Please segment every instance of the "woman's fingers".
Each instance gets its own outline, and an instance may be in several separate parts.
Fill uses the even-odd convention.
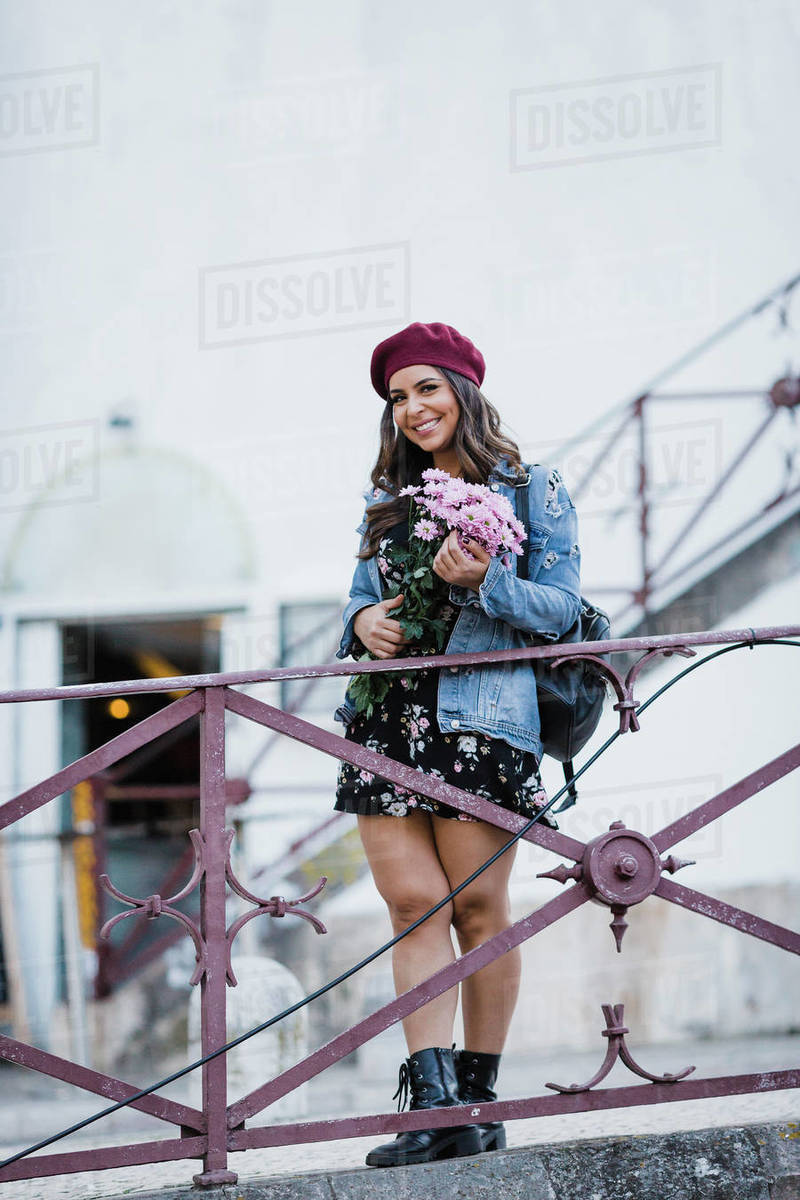
[[[372,652],[381,657],[401,657],[401,651],[408,641],[398,622],[387,619],[376,627],[373,640]]]
[[[399,622],[388,619],[379,624],[378,631],[383,638],[400,643],[405,642],[407,639]]]
[[[437,555],[434,564],[434,568],[447,582],[456,570],[456,563],[453,555],[449,550],[446,543],[444,543]]]
[[[376,642],[373,652],[377,657],[386,658],[402,657],[399,647],[390,643],[382,642]]]

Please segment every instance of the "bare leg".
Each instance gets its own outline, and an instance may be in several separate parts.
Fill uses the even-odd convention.
[[[358,817],[359,831],[376,887],[387,905],[394,932],[399,934],[445,896],[450,891],[447,876],[438,857],[430,815],[417,810],[404,817],[379,815]],[[393,948],[393,969],[396,994],[401,994],[455,959],[450,929],[453,918],[453,903],[449,903]],[[450,1047],[458,994],[457,986],[430,1001],[402,1021],[410,1055],[426,1047]]]
[[[521,960],[519,948],[515,948],[461,982],[462,1007],[466,1048],[495,1055],[502,1052],[519,991]],[[509,926],[511,922],[508,895],[508,882],[516,850],[515,845],[454,899],[454,923],[462,955]],[[449,880],[449,890],[455,887],[508,841],[511,834],[486,822],[469,822],[433,817],[434,833],[439,857]]]

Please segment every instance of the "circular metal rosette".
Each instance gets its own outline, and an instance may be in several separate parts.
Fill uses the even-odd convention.
[[[587,844],[583,862],[584,878],[593,890],[596,899],[605,904],[630,906],[639,903],[652,893],[658,884],[662,869],[658,849],[646,835],[626,828],[621,822],[614,822],[608,831]]]

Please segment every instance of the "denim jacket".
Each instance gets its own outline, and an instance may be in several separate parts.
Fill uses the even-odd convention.
[[[527,467],[531,484],[528,490],[530,531],[528,580],[517,578],[517,556],[510,555],[511,567],[505,565],[500,557],[492,558],[478,592],[460,585],[450,585],[449,601],[461,608],[444,653],[464,653],[529,646],[523,632],[535,634],[545,641],[557,641],[573,624],[580,613],[580,557],[576,511],[558,469],[544,464]],[[478,731],[541,757],[540,723],[534,674],[529,660],[440,669],[438,689],[437,720],[441,732]],[[344,630],[336,656],[341,659],[354,652],[354,619],[359,610],[384,598],[375,554],[357,563],[343,616]],[[507,497],[515,511],[515,486],[525,486],[525,477],[516,485],[514,472],[504,457],[489,475],[489,486]],[[349,726],[356,712],[347,695],[333,718]],[[370,487],[363,493],[368,506],[389,498],[388,492]],[[363,535],[366,525],[366,512],[356,531]]]

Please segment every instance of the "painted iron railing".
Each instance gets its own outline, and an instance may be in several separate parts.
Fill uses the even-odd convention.
[[[200,790],[196,784],[132,784],[126,781],[140,764],[141,755],[133,754],[111,769],[100,772],[72,789],[73,833],[60,836],[62,841],[71,841],[78,885],[84,900],[78,916],[82,943],[95,953],[94,995],[98,999],[106,998],[172,948],[185,935],[179,924],[165,930],[156,938],[149,938],[148,922],[138,922],[120,942],[98,936],[106,921],[109,894],[100,881],[107,865],[109,803],[121,800],[147,800],[156,805],[176,799],[199,800]],[[226,778],[227,806],[241,804],[254,793],[248,781],[281,741],[280,734],[269,733],[240,778]],[[307,656],[307,647],[324,634],[336,635],[328,655],[331,659],[340,639],[341,611],[340,605],[313,628],[281,649],[282,663],[292,654]],[[258,871],[255,880],[268,873],[281,878],[296,863],[303,844],[313,842],[329,824],[339,823],[343,814],[335,813],[328,821],[315,823],[276,861]],[[160,895],[168,894],[193,867],[194,853],[190,843],[169,869],[157,889]],[[312,699],[322,676],[304,677],[291,705],[281,705],[285,712],[298,712]],[[292,785],[274,784],[276,790],[286,792]],[[180,737],[186,729],[186,722],[172,733]]]
[[[631,488],[632,506],[636,513],[636,535],[639,552],[639,583],[628,589],[624,602],[611,610],[612,627],[633,627],[653,608],[653,597],[665,589],[676,589],[713,555],[735,546],[738,539],[769,512],[793,500],[796,512],[800,484],[789,485],[786,480],[777,481],[774,495],[739,524],[726,527],[724,533],[670,573],[669,568],[690,533],[695,531],[725,489],[743,468],[768,431],[782,420],[795,420],[800,398],[800,379],[786,376],[764,389],[725,389],[680,393],[645,392],[626,404],[621,421],[616,421],[571,489],[572,498],[579,502],[598,473],[598,469],[627,434],[633,432],[635,440],[633,477],[636,485]],[[659,513],[660,499],[652,495],[652,470],[648,462],[651,419],[657,408],[674,401],[706,403],[710,400],[751,401],[768,410],[753,433],[690,511],[679,531],[673,533],[667,546],[652,560],[656,517]],[[598,585],[591,588],[592,595],[618,598],[620,585]]]
[[[239,685],[274,680],[465,665],[539,657],[553,661],[589,659],[615,691],[620,733],[637,731],[640,703],[633,694],[643,666],[659,656],[695,657],[695,647],[735,647],[799,638],[800,626],[695,633],[418,658],[73,686],[0,693],[0,703],[63,700],[151,691],[192,690],[0,807],[0,831],[197,714],[200,718],[200,826],[189,834],[195,862],[188,882],[172,896],[125,896],[107,879],[107,889],[129,908],[107,923],[104,931],[128,917],[172,918],[192,937],[196,962],[191,982],[201,988],[202,1106],[197,1109],[156,1094],[166,1081],[144,1089],[13,1039],[0,1036],[0,1057],[156,1117],[177,1128],[178,1137],[47,1155],[19,1152],[0,1166],[0,1181],[173,1160],[201,1158],[204,1170],[193,1178],[201,1186],[237,1181],[227,1155],[250,1148],[304,1143],[479,1121],[494,1121],[800,1087],[800,1069],[688,1080],[692,1067],[658,1077],[636,1062],[625,1042],[622,1004],[605,1005],[607,1056],[594,1077],[583,1084],[545,1084],[556,1093],[473,1106],[244,1127],[246,1122],[421,1006],[592,899],[606,905],[612,914],[611,928],[619,951],[628,909],[654,895],[793,953],[800,953],[800,934],[676,882],[671,876],[686,864],[670,848],[800,766],[799,743],[659,831],[648,834],[613,822],[608,831],[584,843],[557,830],[530,823],[488,801],[373,751],[234,689]],[[255,895],[235,877],[230,858],[233,831],[226,829],[225,712],[230,712],[416,792],[443,802],[540,845],[571,862],[544,874],[570,886],[533,912],[372,1013],[286,1071],[230,1104],[227,1096],[226,1039],[226,988],[236,985],[230,950],[241,927],[256,916],[301,916],[323,933],[322,923],[303,907],[322,887],[296,901]],[[595,1090],[618,1057],[648,1083]],[[229,888],[251,904],[250,910],[226,926],[226,893]],[[624,677],[598,655],[632,654],[641,655]],[[199,886],[200,924],[174,906]],[[61,1139],[58,1133],[34,1149]]]
[[[790,370],[767,386],[745,388],[723,386],[682,391],[662,391],[665,384],[767,313],[777,317],[777,332],[793,332],[788,310],[800,291],[800,274],[796,274],[774,288],[659,371],[636,395],[602,412],[595,420],[559,445],[554,458],[567,473],[571,497],[577,503],[584,501],[593,482],[601,477],[601,469],[625,438],[631,437],[630,486],[623,489],[620,512],[629,509],[635,516],[635,534],[638,551],[638,577],[633,585],[601,584],[591,586],[590,594],[603,600],[611,618],[612,628],[643,632],[642,621],[658,609],[658,595],[675,594],[689,587],[699,568],[713,556],[731,552],[768,513],[783,512],[787,520],[796,512],[800,488],[796,415],[800,402],[800,378]],[[656,541],[661,542],[661,507],[664,501],[671,510],[669,490],[659,495],[652,459],[652,444],[656,434],[651,419],[675,404],[707,405],[709,401],[753,408],[754,428],[730,460],[720,467],[679,528],[665,535],[668,544],[656,548]],[[781,428],[790,432],[783,447],[776,448],[775,461],[783,461],[783,478],[775,474],[774,489],[765,503],[753,503],[746,519],[734,524],[733,512],[719,514],[713,536],[705,546],[698,546],[694,557],[675,566],[688,535],[704,522],[724,491],[751,466],[756,449]]]

